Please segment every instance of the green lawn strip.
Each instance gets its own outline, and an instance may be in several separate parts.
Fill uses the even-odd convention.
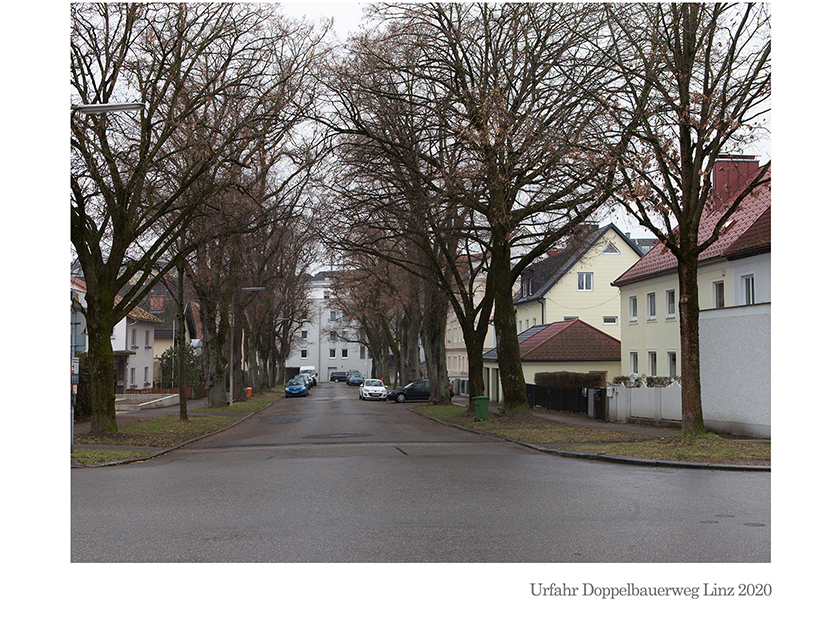
[[[192,439],[223,429],[238,421],[238,417],[206,415],[190,415],[188,420],[183,421],[176,415],[127,422],[120,425],[118,432],[111,434],[86,433],[75,436],[74,444],[100,444],[170,448]]]
[[[616,443],[609,445],[576,445],[556,447],[563,450],[567,449],[585,452],[596,452],[628,457],[672,461],[687,461],[699,463],[754,465],[770,466],[771,460],[771,445],[767,443],[741,441],[721,438],[711,434],[699,437],[683,436],[676,436],[669,438],[655,438],[643,443]]]
[[[770,465],[771,449],[770,443],[748,442],[721,438],[713,434],[697,437],[679,435],[667,438],[662,438],[636,434],[619,430],[595,428],[547,420],[528,414],[512,418],[503,417],[491,412],[488,421],[474,422],[474,415],[467,412],[466,408],[455,406],[422,406],[415,408],[423,414],[453,424],[522,442],[539,445],[550,445],[563,450],[603,453],[638,458],[706,463],[733,464]]]
[[[71,455],[72,459],[84,465],[92,465],[117,461],[147,457],[153,452],[141,451],[110,450],[96,449],[74,449]]]

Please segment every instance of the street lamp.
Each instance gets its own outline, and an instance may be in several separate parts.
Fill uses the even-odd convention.
[[[233,325],[234,321],[230,320],[230,380],[228,405],[232,406],[234,402],[234,327]],[[257,287],[244,287],[240,290],[247,292],[253,292],[265,290],[265,287],[255,286]],[[234,311],[234,293],[233,296],[233,303],[231,311]]]
[[[110,112],[133,111],[145,110],[145,103],[141,102],[132,102],[130,103],[114,103],[96,104],[72,105],[72,111],[80,112],[86,114],[101,114]]]

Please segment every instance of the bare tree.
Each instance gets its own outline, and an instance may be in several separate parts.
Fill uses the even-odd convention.
[[[337,115],[331,123],[341,135],[358,136],[384,155],[381,163],[403,169],[428,195],[428,202],[409,201],[410,213],[421,212],[421,204],[439,207],[428,212],[426,218],[448,207],[464,217],[447,230],[453,240],[471,237],[476,245],[462,260],[462,268],[483,265],[486,270],[484,302],[471,305],[467,290],[453,307],[465,315],[466,341],[479,330],[486,330],[489,313],[493,310],[506,412],[519,413],[528,407],[514,318],[512,288],[522,270],[556,242],[569,235],[611,196],[618,153],[626,146],[629,135],[614,123],[602,98],[607,94],[609,71],[597,61],[596,37],[602,25],[600,8],[594,5],[512,3],[503,5],[426,3],[375,6],[372,14],[377,26],[353,45],[355,55],[346,61],[353,70],[346,76],[353,87],[339,90],[332,104]],[[442,273],[454,272],[440,286],[454,293],[459,266],[443,269]],[[450,243],[429,245],[454,259]]]
[[[684,433],[704,433],[699,366],[699,299],[697,279],[699,255],[718,239],[723,226],[739,208],[744,197],[770,181],[770,165],[764,166],[724,202],[712,186],[712,170],[721,155],[738,152],[751,143],[766,129],[765,118],[770,109],[771,85],[770,13],[768,4],[672,4],[605,5],[612,40],[605,42],[605,63],[616,72],[621,87],[614,101],[618,122],[635,128],[633,148],[625,152],[621,162],[625,190],[616,197],[637,222],[652,232],[678,260],[681,355],[682,425]],[[635,110],[640,97],[648,99],[645,115],[633,122],[628,108]],[[700,236],[700,222],[703,217],[715,219],[707,236]]]
[[[114,410],[113,357],[109,335],[116,324],[159,279],[193,249],[188,243],[173,247],[208,200],[232,177],[223,173],[241,164],[251,140],[269,140],[294,126],[304,108],[302,82],[319,40],[311,32],[278,19],[267,5],[201,4],[135,4],[74,4],[71,8],[71,82],[73,101],[84,104],[140,99],[146,107],[139,115],[72,115],[71,240],[86,279],[93,432],[111,432],[117,429]],[[131,281],[141,282],[116,302],[115,294]]]

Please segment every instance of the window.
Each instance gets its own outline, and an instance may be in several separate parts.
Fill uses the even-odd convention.
[[[360,359],[362,359],[362,360],[366,358],[366,347],[362,345],[361,347],[360,345]]]
[[[629,297],[629,322],[636,322],[638,318],[637,305],[637,296],[635,295]]]
[[[131,345],[133,349],[136,349],[137,347],[136,343],[137,339],[137,329],[133,329],[132,331],[131,338]]]
[[[144,385],[148,385],[149,381],[149,377],[148,372],[149,368],[145,366],[144,371]]]
[[[651,292],[647,294],[647,306],[648,320],[656,320],[656,292]]]
[[[527,274],[522,276],[521,291],[522,297],[529,297],[533,292],[532,279],[531,275]]]
[[[329,299],[330,297],[330,291],[326,290],[325,290],[323,294],[324,299]]]
[[[133,388],[135,385],[135,369],[134,367],[130,369],[130,384]]]
[[[674,378],[678,376],[677,367],[677,356],[676,351],[669,351],[667,352],[669,371],[669,377]]]
[[[336,348],[335,350],[334,348],[329,350],[329,357],[332,359],[336,357]]]
[[[589,272],[581,272],[577,274],[578,280],[578,285],[577,287],[578,291],[593,291],[593,273]]]
[[[146,329],[145,334],[145,348],[149,348],[151,347],[150,338],[150,331]]]
[[[754,274],[750,275],[742,276],[743,290],[743,303],[746,305],[751,305],[755,304]]]
[[[308,359],[309,355],[308,350],[306,349],[302,349],[300,355],[301,359]]]
[[[308,337],[308,331],[306,330],[302,330],[301,333],[301,338],[303,339],[307,339]]]
[[[347,349],[342,349],[341,352],[341,357],[342,359],[346,359],[349,358],[349,350]]]
[[[337,336],[336,332],[335,331],[331,331],[328,339],[330,343],[331,342],[336,342]]]
[[[336,312],[335,310],[331,310],[330,312],[329,319],[331,321],[336,321]]]
[[[634,351],[630,351],[629,368],[629,374],[639,374],[638,356],[638,352]]]
[[[723,281],[718,281],[713,283],[714,308],[725,308],[725,289]]]
[[[648,375],[652,377],[657,376],[657,351],[648,351]]]
[[[603,254],[613,254],[617,255],[621,253],[620,252],[616,246],[611,242],[610,241],[604,250],[603,249]]]
[[[673,288],[665,291],[666,301],[666,318],[672,318],[672,319],[676,317],[676,292]]]
[[[603,319],[603,324],[606,325],[617,325],[618,323],[618,317],[614,316],[604,316]]]

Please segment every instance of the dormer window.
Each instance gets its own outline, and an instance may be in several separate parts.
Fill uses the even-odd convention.
[[[532,276],[530,274],[522,275],[522,289],[521,294],[523,298],[531,296],[533,292]]]

